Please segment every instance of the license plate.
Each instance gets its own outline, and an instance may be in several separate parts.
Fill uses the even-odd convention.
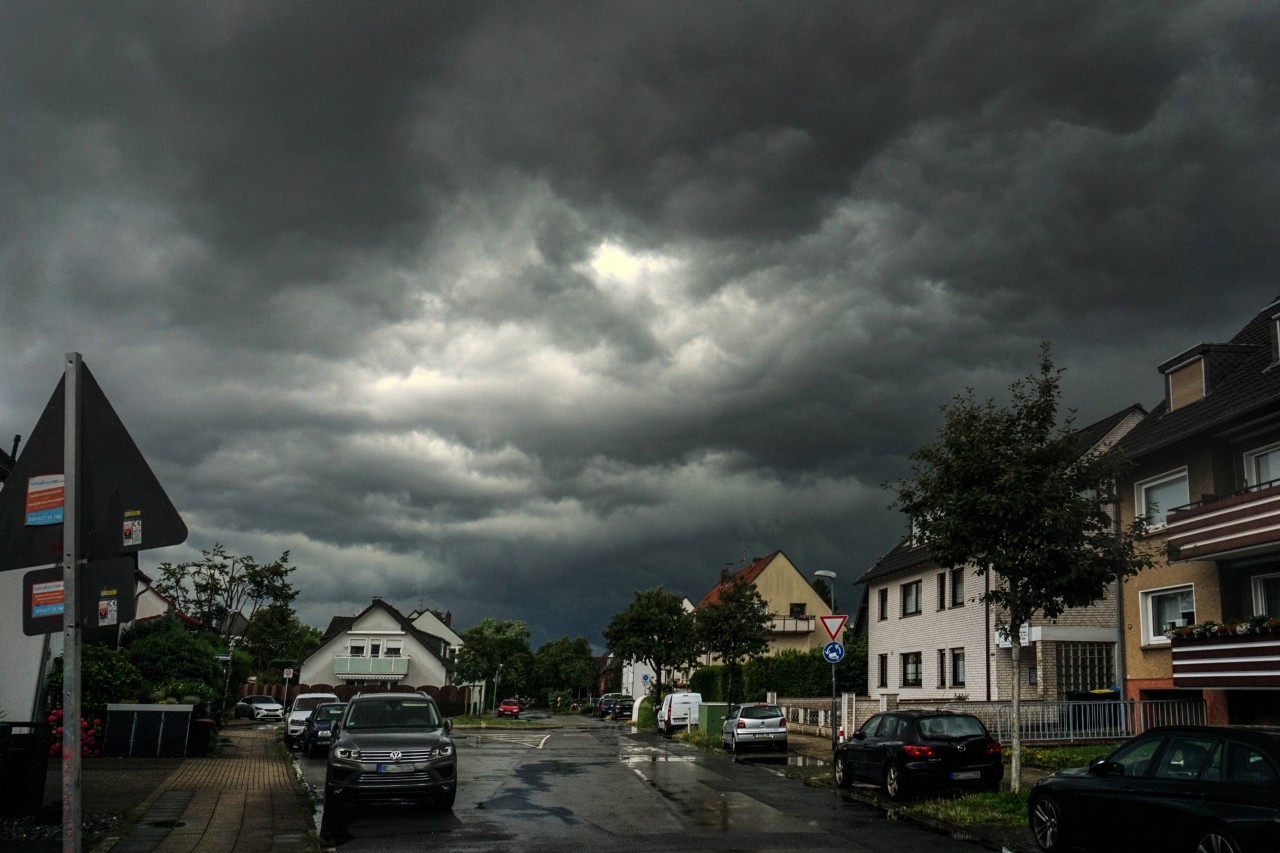
[[[331,737],[331,732],[327,731],[323,731],[316,734],[318,737],[323,739]]]
[[[981,771],[975,771],[965,771],[953,772],[949,775],[949,779],[958,781],[980,779],[981,777]]]
[[[409,764],[378,764],[376,767],[376,773],[386,773],[390,774],[401,773],[408,773],[413,771],[413,765]]]

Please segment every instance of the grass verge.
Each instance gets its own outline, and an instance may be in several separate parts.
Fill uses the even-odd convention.
[[[920,800],[901,807],[901,814],[959,826],[1025,826],[1027,818],[1027,790],[1015,794],[1005,791],[964,795],[956,797]]]

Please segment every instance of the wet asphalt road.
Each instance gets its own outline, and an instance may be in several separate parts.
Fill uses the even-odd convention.
[[[304,776],[320,803],[317,818],[324,844],[343,853],[435,850],[454,851],[518,850],[527,853],[570,849],[672,851],[874,851],[878,853],[980,850],[978,846],[886,818],[881,810],[851,800],[831,789],[811,787],[781,774],[777,765],[786,759],[764,757],[735,761],[726,755],[697,751],[653,734],[637,734],[628,726],[583,718],[556,730],[456,730],[459,764],[459,794],[452,812],[425,810],[410,803],[387,802],[353,806],[337,817],[322,813],[324,761],[298,758]]]

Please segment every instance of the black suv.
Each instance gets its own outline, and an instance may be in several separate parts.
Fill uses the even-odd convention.
[[[332,746],[329,751],[325,790],[325,807],[336,811],[351,798],[429,797],[444,809],[452,808],[456,795],[456,753],[450,734],[453,722],[443,717],[434,699],[423,693],[378,693],[357,695],[349,703],[340,721],[336,722]]]

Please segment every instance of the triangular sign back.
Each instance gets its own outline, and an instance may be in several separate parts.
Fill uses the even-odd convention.
[[[819,617],[826,632],[832,641],[836,641],[839,635],[844,628],[848,618],[848,615],[832,615]]]
[[[188,535],[186,526],[86,365],[80,362],[80,417],[77,431],[80,447],[80,553],[87,560],[116,558],[143,550],[182,544]],[[28,492],[32,479],[64,473],[65,377],[62,377],[0,492],[0,572],[60,562],[63,548],[63,523],[31,524],[28,514]]]

